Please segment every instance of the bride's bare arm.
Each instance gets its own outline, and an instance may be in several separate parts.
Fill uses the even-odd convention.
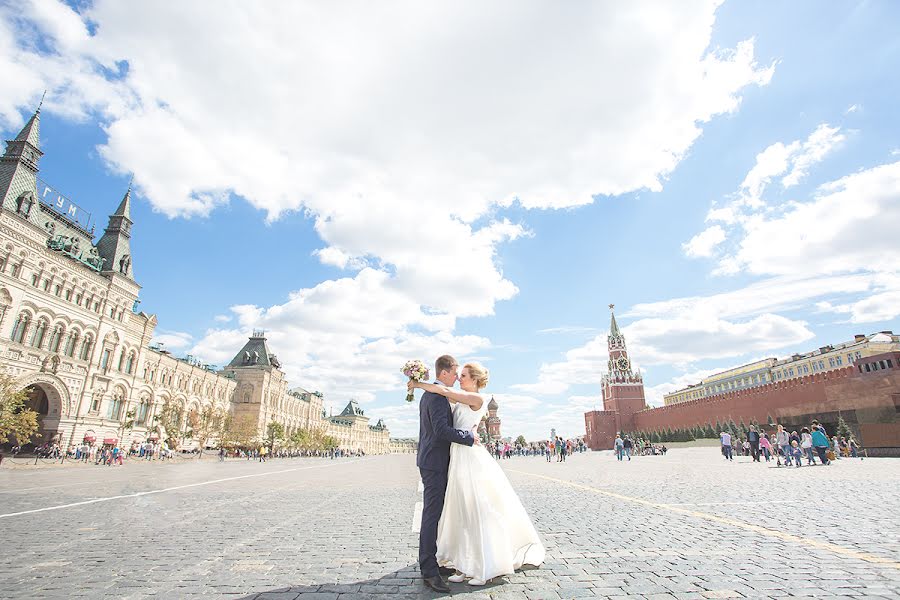
[[[479,410],[482,406],[484,401],[480,394],[436,384],[421,382],[410,382],[410,386],[430,392],[442,395],[453,401],[465,404],[474,410]]]

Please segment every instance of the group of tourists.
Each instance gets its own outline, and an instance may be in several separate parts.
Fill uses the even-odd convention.
[[[665,455],[668,449],[665,445],[659,444],[653,444],[646,440],[642,439],[635,440],[629,435],[622,436],[621,434],[617,434],[614,443],[614,449],[617,460],[622,461],[626,459],[630,461],[633,454],[642,456],[653,455]]]
[[[270,459],[275,458],[281,459],[288,458],[310,458],[314,457],[331,459],[349,457],[361,457],[366,455],[362,448],[354,451],[340,448],[333,448],[321,450],[301,449],[278,449],[273,452],[268,446],[249,448],[220,448],[218,452],[219,461],[223,461],[227,458],[239,458],[247,460],[255,460],[259,462],[266,462]]]
[[[501,440],[485,443],[485,447],[492,456],[497,459],[509,459],[516,456],[525,457],[543,457],[548,461],[565,462],[566,457],[579,452],[583,452],[587,449],[583,442],[579,440],[563,439],[560,435],[552,439],[539,442],[523,443],[513,443]]]
[[[726,460],[733,460],[734,454],[750,456],[754,462],[760,462],[763,457],[767,463],[774,458],[778,465],[801,467],[805,458],[807,466],[816,464],[816,457],[821,465],[828,465],[833,461],[842,457],[858,458],[860,448],[853,436],[845,437],[834,436],[829,438],[825,427],[814,419],[809,427],[802,427],[799,432],[795,430],[789,431],[779,424],[774,433],[768,434],[761,428],[757,430],[756,426],[750,426],[746,438],[734,439],[730,432],[720,432],[721,451]]]

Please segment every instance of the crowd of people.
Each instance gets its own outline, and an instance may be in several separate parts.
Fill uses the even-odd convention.
[[[321,449],[276,449],[274,452],[266,445],[253,448],[220,448],[218,452],[219,461],[223,461],[227,458],[235,458],[265,462],[270,459],[299,458],[331,458],[361,457],[366,455],[362,449],[352,450],[340,448]]]
[[[631,460],[632,455],[639,455],[643,456],[652,455],[666,455],[668,448],[662,444],[654,444],[644,439],[634,439],[629,435],[622,436],[621,434],[617,434],[614,443],[614,449],[617,460],[624,461],[627,457],[627,461]]]
[[[750,456],[754,462],[761,462],[763,457],[767,463],[774,459],[778,465],[801,467],[806,460],[807,467],[816,464],[816,457],[821,465],[828,465],[833,461],[842,457],[855,458],[859,457],[860,448],[853,436],[828,436],[825,427],[814,419],[809,427],[802,427],[799,432],[795,430],[789,432],[783,425],[779,424],[774,432],[768,433],[761,428],[750,426],[746,438],[733,439],[732,433],[720,432],[720,442],[722,454],[726,460],[733,460],[734,455]]]
[[[490,454],[497,459],[508,459],[515,456],[530,457],[543,457],[549,462],[565,462],[567,456],[586,451],[587,447],[582,440],[563,439],[560,435],[553,439],[523,444],[500,440],[486,443],[485,446]]]

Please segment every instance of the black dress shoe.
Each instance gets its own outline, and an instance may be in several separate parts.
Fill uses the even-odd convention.
[[[439,569],[439,574],[443,576],[448,576],[452,575],[456,573],[456,570],[452,568],[440,566]]]
[[[450,588],[440,575],[437,576],[424,578],[423,579],[425,586],[437,592],[442,593],[448,593],[451,591]]]

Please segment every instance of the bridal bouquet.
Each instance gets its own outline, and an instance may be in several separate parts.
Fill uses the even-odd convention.
[[[429,379],[429,370],[421,360],[409,360],[400,371],[412,381],[421,381]],[[414,401],[414,395],[413,390],[410,390],[407,395],[406,400],[408,402]]]

